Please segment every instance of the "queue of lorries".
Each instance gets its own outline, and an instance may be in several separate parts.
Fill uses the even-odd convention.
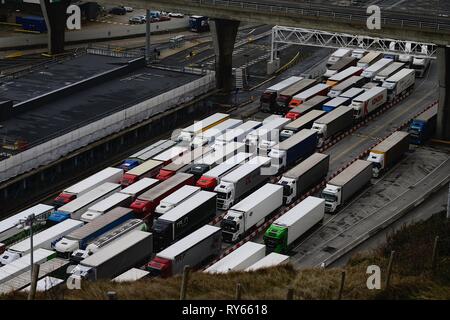
[[[181,130],[173,140],[160,140],[131,155],[117,167],[108,167],[63,190],[50,205],[39,204],[0,222],[0,283],[28,270],[25,260],[31,250],[43,253],[42,262],[56,256],[72,261],[67,271],[71,276],[88,279],[111,278],[125,279],[139,275],[168,276],[180,273],[185,265],[199,267],[220,254],[223,242],[237,242],[265,222],[283,206],[291,204],[310,189],[320,184],[328,175],[330,156],[315,152],[325,141],[349,128],[357,121],[411,89],[414,84],[414,71],[371,52],[359,59],[341,52],[332,55],[335,62],[330,64],[326,84],[314,79],[291,77],[267,89],[261,97],[261,108],[276,113],[262,121],[231,119],[229,114],[216,113]],[[287,262],[290,248],[305,233],[323,220],[325,213],[333,213],[368,184],[397,162],[408,151],[410,142],[421,143],[426,136],[425,131],[432,129],[431,109],[411,123],[410,133],[397,131],[371,150],[367,160],[358,160],[328,182],[319,197],[309,196],[273,222],[264,235],[264,244],[247,243],[210,267],[205,272],[226,272],[232,270],[255,270],[262,267]],[[25,233],[16,227],[17,222],[31,214],[47,221],[45,229],[34,235],[33,250]],[[218,215],[218,210],[225,211],[219,227],[208,224]],[[363,86],[377,77],[383,85]],[[144,265],[147,273],[137,272],[134,268]],[[277,175],[277,181],[268,181]]]

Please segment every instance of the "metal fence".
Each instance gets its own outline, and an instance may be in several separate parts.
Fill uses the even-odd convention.
[[[125,109],[117,112],[60,136],[24,151],[0,162],[0,182],[56,160],[70,152],[124,129],[158,114],[163,113],[175,106],[189,101],[196,97],[209,91],[215,87],[215,76],[214,72],[210,72],[201,78]]]

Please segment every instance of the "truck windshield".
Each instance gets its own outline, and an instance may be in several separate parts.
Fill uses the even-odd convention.
[[[237,226],[235,221],[224,219],[226,220],[222,220],[221,225],[221,227],[224,231],[235,232],[237,231]]]
[[[225,199],[229,198],[229,197],[231,193],[231,192],[226,193],[220,192],[217,193],[217,198],[221,199]]]
[[[335,202],[337,201],[337,197],[335,195],[327,193],[328,192],[322,192],[322,198],[326,199],[325,200],[325,201],[330,202]]]
[[[292,190],[289,185],[288,185],[286,181],[284,181],[281,183],[283,187],[283,196],[285,196],[286,197],[291,195],[292,194]]]
[[[280,241],[279,239],[270,237],[264,237],[264,241],[267,247],[268,251],[274,251],[275,247],[276,248]]]

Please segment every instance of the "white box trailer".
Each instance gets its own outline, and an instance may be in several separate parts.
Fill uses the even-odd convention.
[[[33,236],[33,249],[35,250],[41,248],[49,250],[53,250],[53,245],[63,237],[71,232],[76,229],[84,225],[83,221],[68,219],[38,233]],[[30,238],[27,238],[9,247],[0,257],[0,264],[6,265],[18,259],[26,254],[30,253]]]
[[[380,85],[387,79],[402,69],[405,65],[405,63],[401,62],[394,62],[382,70],[373,78],[373,82],[377,82]]]
[[[362,72],[362,76],[370,81],[379,73],[385,68],[387,67],[394,62],[392,59],[386,58],[382,58],[367,68]]]
[[[177,145],[174,146],[153,157],[152,159],[155,160],[163,162],[164,164],[168,164],[176,158],[182,155],[188,151],[188,148],[183,146]]]
[[[294,242],[315,225],[323,220],[325,209],[325,200],[320,198],[309,196],[301,202],[273,222],[271,226],[267,230],[264,236],[264,241],[267,247],[267,252],[272,252],[283,253],[288,252]]]
[[[382,86],[388,90],[388,102],[393,100],[414,87],[415,81],[415,69],[403,69],[398,72],[383,82]]]
[[[249,267],[244,270],[247,271],[254,271],[265,268],[268,268],[288,263],[290,257],[286,255],[283,255],[278,253],[272,252],[266,256]]]
[[[181,239],[164,250],[157,253],[155,257],[145,268],[150,271],[152,276],[156,276],[167,277],[179,274],[183,271],[184,266],[188,265],[195,268],[199,267],[203,262],[212,257],[219,256],[221,249],[221,229],[210,225],[206,225]]]
[[[215,150],[229,144],[233,142],[244,142],[245,137],[252,131],[256,129],[262,125],[262,123],[258,121],[249,120],[235,128],[227,131],[223,134],[216,138],[213,147]]]
[[[280,132],[284,127],[284,126],[290,122],[290,119],[280,117],[268,122],[257,129],[251,132],[246,136],[245,141],[247,147],[247,151],[255,153],[259,150],[264,152],[266,155],[270,148],[279,142],[279,138]]]
[[[54,205],[58,207],[63,205],[71,201],[85,193],[107,182],[115,183],[119,183],[123,176],[124,170],[119,168],[108,167],[69,187],[63,190],[63,191],[54,201]]]
[[[190,144],[191,149],[197,148],[203,146],[212,144],[215,140],[215,138],[223,134],[228,130],[235,128],[243,123],[243,120],[237,119],[228,119],[223,122],[199,134],[194,137]]]
[[[180,142],[182,141],[185,142],[190,143],[194,136],[199,134],[202,132],[207,130],[228,119],[231,115],[223,113],[216,113],[208,117],[199,121],[195,121],[194,124],[182,129],[176,140]]]
[[[92,255],[81,261],[72,271],[72,275],[78,276],[84,279],[94,280],[103,279],[110,279],[122,273],[132,267],[152,257],[153,247],[153,237],[152,233],[142,231],[134,230],[111,243]]]
[[[49,205],[43,204],[38,204],[18,213],[12,216],[0,221],[0,242],[7,242],[8,239],[22,232],[23,230],[16,227],[19,222],[19,220],[26,219],[29,215],[34,214],[36,218],[42,219],[46,219],[50,214],[54,212],[54,207]]]
[[[0,284],[5,282],[31,269],[30,264],[30,252],[20,258],[4,266],[0,267]],[[33,255],[33,259],[34,263],[40,264],[46,261],[53,259],[57,254],[53,251],[41,248],[34,250]]]
[[[235,242],[243,237],[251,228],[260,226],[265,221],[266,217],[272,213],[282,205],[283,201],[283,186],[268,183],[263,186],[242,200],[231,208],[224,217],[221,222],[222,234],[224,242]]]
[[[382,106],[387,102],[387,89],[385,88],[376,86],[368,90],[364,93],[357,97],[352,100],[353,115],[355,119],[359,119],[365,117],[372,112],[373,112]]]
[[[121,190],[120,193],[126,194],[131,196],[133,200],[137,198],[139,195],[148,190],[155,185],[160,182],[158,179],[150,178],[142,178],[142,179]]]
[[[217,208],[225,210],[229,209],[233,203],[237,202],[243,196],[254,188],[260,185],[270,177],[269,175],[271,160],[269,157],[256,156],[223,177],[222,177],[220,182],[214,190],[217,194]]]
[[[97,203],[117,192],[121,190],[121,184],[107,182],[101,185],[86,193],[72,201],[58,208],[59,209],[55,212],[70,215],[70,218],[79,220],[84,213],[91,207]]]
[[[148,150],[143,153],[139,154],[136,158],[140,163],[147,161],[151,159],[161,153],[172,147],[176,144],[176,142],[171,140],[166,140],[161,144],[154,148]]]
[[[265,245],[249,241],[234,251],[229,254],[206,269],[204,272],[209,273],[225,273],[235,271],[240,271],[244,270],[255,263],[261,259],[265,256],[266,247]]]
[[[332,65],[337,62],[341,58],[350,56],[352,52],[350,49],[342,48],[339,49],[332,53],[327,61],[327,67],[331,66]]]
[[[115,282],[133,282],[141,279],[151,274],[147,271],[136,268],[131,268],[118,276],[111,281]]]
[[[322,117],[326,112],[322,110],[311,110],[297,119],[287,124],[281,132],[280,135],[280,141],[284,141],[303,129],[311,129],[312,125],[316,119]]]
[[[108,211],[120,206],[127,207],[131,204],[132,200],[132,196],[118,192],[113,194],[107,198],[97,203],[91,207],[81,216],[80,220],[87,222],[89,222],[100,216]]]
[[[181,203],[187,199],[201,190],[201,187],[195,186],[185,185],[168,196],[162,199],[158,205],[155,210],[155,218],[156,218],[174,208]]]

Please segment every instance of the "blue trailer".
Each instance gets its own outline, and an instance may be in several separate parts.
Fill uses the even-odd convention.
[[[430,138],[434,135],[436,129],[438,105],[435,105],[421,114],[413,120],[408,129],[408,131],[410,134],[411,143],[413,144],[420,145],[426,142]]]
[[[47,224],[51,226],[61,222],[70,218],[70,214],[58,211],[54,211],[47,219]]]
[[[270,151],[269,156],[272,160],[272,166],[279,172],[283,168],[289,167],[294,164],[308,157],[314,153],[317,145],[318,138],[317,131],[309,129],[303,129],[289,138],[274,146]]]
[[[189,19],[189,26],[191,31],[194,32],[204,32],[209,31],[209,26],[208,17],[204,16],[191,16]]]
[[[40,16],[27,16],[23,17],[17,16],[16,19],[16,23],[21,25],[23,30],[31,31],[35,31],[43,33],[48,31],[47,30],[46,23],[44,18]]]
[[[351,99],[344,97],[337,97],[333,99],[325,103],[324,103],[322,107],[323,111],[328,112],[332,111],[337,108],[341,106],[349,106],[347,105],[351,104]]]

